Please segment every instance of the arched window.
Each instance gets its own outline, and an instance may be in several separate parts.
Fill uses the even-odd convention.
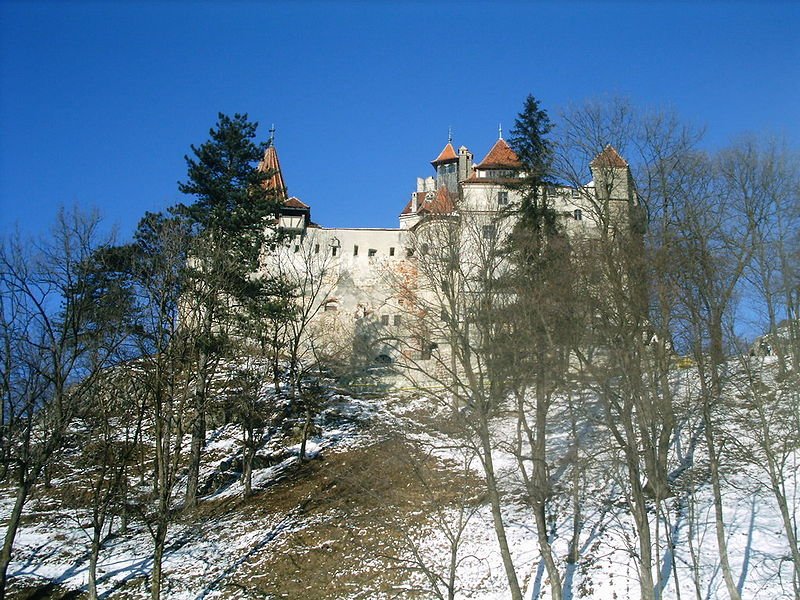
[[[577,222],[582,220],[582,210],[580,209],[575,209],[573,213],[574,218]]]

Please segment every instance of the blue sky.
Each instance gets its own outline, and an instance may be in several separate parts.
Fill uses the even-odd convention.
[[[50,223],[59,206],[95,207],[127,237],[145,210],[161,210],[182,200],[175,183],[185,177],[184,156],[192,145],[204,142],[218,112],[246,112],[259,123],[263,140],[275,122],[277,147],[289,191],[311,205],[314,220],[326,226],[392,227],[415,184],[415,177],[433,173],[429,163],[443,147],[452,126],[455,145],[467,145],[480,160],[496,138],[498,123],[509,129],[527,94],[532,92],[552,114],[570,102],[611,95],[628,96],[637,106],[673,108],[689,122],[707,126],[706,144],[714,148],[747,131],[784,135],[795,148],[800,140],[800,3],[472,2],[303,2],[285,3],[95,2],[14,3],[0,2],[0,233],[16,228],[35,233]]]

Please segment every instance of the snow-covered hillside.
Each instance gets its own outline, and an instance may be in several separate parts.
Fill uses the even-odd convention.
[[[391,396],[368,399],[334,393],[316,420],[317,431],[308,448],[313,459],[301,465],[292,439],[275,435],[264,442],[253,477],[254,495],[245,500],[237,469],[241,430],[231,425],[208,432],[201,477],[209,491],[194,511],[177,511],[169,530],[164,566],[166,598],[448,598],[448,588],[457,598],[508,599],[508,587],[479,464],[461,416],[423,396]],[[632,599],[639,597],[635,536],[618,449],[609,444],[593,393],[578,389],[557,399],[547,446],[553,492],[548,517],[555,558],[563,574],[565,598]],[[672,450],[675,485],[662,513],[650,515],[657,568],[663,575],[665,598],[727,598],[720,571],[713,507],[696,411],[691,408],[698,379],[693,369],[676,369],[672,388],[684,407]],[[731,565],[743,598],[794,598],[790,549],[768,475],[754,450],[757,433],[744,392],[736,403],[737,377],[729,386],[732,401],[720,424],[730,445],[740,441],[742,453],[730,453],[722,474],[725,530]],[[76,467],[68,463],[50,489],[39,489],[28,505],[10,569],[10,595],[48,585],[54,598],[83,589],[87,584],[89,511],[65,491]],[[515,568],[528,598],[550,598],[549,582],[537,547],[535,525],[513,450],[519,449],[517,423],[510,412],[492,420],[495,467],[502,494],[503,518]],[[100,554],[98,583],[101,596],[109,598],[146,598],[152,561],[152,539],[144,521],[133,514],[124,533],[115,522]],[[783,481],[792,519],[797,517],[797,447],[785,447]],[[2,490],[0,514],[6,520],[13,504],[12,489]],[[566,562],[575,532],[580,546],[577,562]],[[582,420],[575,430],[568,412],[580,405]],[[768,381],[779,394],[781,381]]]

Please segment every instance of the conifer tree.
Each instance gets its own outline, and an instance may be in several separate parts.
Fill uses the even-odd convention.
[[[553,398],[563,381],[566,372],[571,328],[570,309],[571,298],[570,253],[569,243],[547,194],[547,184],[551,182],[553,147],[548,135],[553,127],[548,115],[533,96],[529,94],[511,132],[510,144],[520,160],[524,174],[513,186],[521,195],[518,216],[507,245],[509,270],[499,282],[512,298],[501,318],[508,324],[497,343],[506,350],[497,354],[505,367],[506,378],[516,402],[517,419],[530,449],[530,458],[522,451],[517,458],[518,466],[526,483],[533,511],[540,551],[550,580],[552,598],[562,598],[562,577],[552,550],[547,514],[553,492],[548,473],[547,452],[547,432]]]
[[[173,211],[188,220],[193,230],[194,240],[188,267],[185,322],[195,339],[194,365],[195,375],[194,411],[187,491],[185,506],[192,507],[196,501],[201,453],[205,435],[207,403],[210,385],[224,352],[233,315],[247,302],[263,294],[266,282],[251,275],[257,270],[268,217],[276,212],[278,190],[267,189],[264,182],[274,174],[258,169],[267,144],[255,142],[257,123],[250,122],[246,114],[236,114],[232,117],[220,113],[217,124],[209,132],[210,139],[199,146],[191,146],[194,157],[186,156],[187,180],[178,184],[180,191],[196,198],[191,205],[180,204]]]

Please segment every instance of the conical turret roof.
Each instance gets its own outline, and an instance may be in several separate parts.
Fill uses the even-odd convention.
[[[489,152],[484,158],[476,167],[476,169],[491,169],[495,168],[518,169],[523,167],[518,157],[505,140],[500,137]]]
[[[453,162],[458,160],[458,157],[454,148],[451,142],[448,142],[437,158],[430,163],[435,166],[442,163]]]
[[[591,161],[590,166],[593,167],[618,168],[627,168],[629,165],[621,156],[614,147],[608,144],[601,153],[600,153]]]
[[[272,175],[262,183],[264,189],[276,191],[279,200],[286,200],[287,195],[286,188],[281,169],[276,149],[273,144],[270,144],[258,166],[258,171],[262,173],[272,173]]]

